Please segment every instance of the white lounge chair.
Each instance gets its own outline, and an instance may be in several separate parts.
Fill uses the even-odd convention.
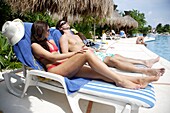
[[[24,97],[28,87],[31,86],[38,86],[53,90],[54,91],[62,93],[66,95],[69,104],[73,113],[82,113],[81,109],[80,109],[78,101],[81,99],[83,99],[113,106],[115,107],[115,113],[126,113],[129,108],[131,113],[138,113],[139,111],[139,107],[141,107],[150,108],[154,106],[155,102],[155,98],[154,89],[152,85],[151,84],[146,87],[148,88],[137,90],[133,90],[114,86],[113,84],[95,80],[89,81],[84,85],[77,91],[73,93],[69,93],[67,84],[66,80],[68,79],[59,75],[43,71],[43,68],[39,64],[34,58],[31,52],[30,37],[30,31],[32,24],[30,23],[26,23],[25,21],[24,25],[25,29],[25,36],[21,39],[22,40],[15,45],[14,46],[14,50],[18,58],[23,64],[23,68],[18,70],[9,72],[4,74],[4,76],[7,87],[11,93],[15,95],[20,97]],[[15,78],[18,82],[20,85],[20,83],[24,83],[25,85],[24,90],[19,90],[14,87],[12,81],[11,83],[11,78]],[[23,72],[21,73],[25,76],[21,77],[19,76],[18,72]],[[47,78],[49,79],[47,80],[41,80],[40,77]],[[24,52],[27,52],[28,56],[23,55]],[[21,47],[19,46],[24,45]],[[29,60],[31,59],[32,61]]]

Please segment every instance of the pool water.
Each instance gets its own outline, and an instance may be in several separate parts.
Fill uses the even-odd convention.
[[[170,36],[164,35],[153,35],[148,37],[155,37],[155,40],[154,41],[150,41],[146,42],[147,46],[148,49],[162,57],[168,60],[169,62],[170,60]]]

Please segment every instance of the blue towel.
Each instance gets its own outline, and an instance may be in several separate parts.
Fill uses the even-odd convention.
[[[99,43],[95,42],[95,45],[91,46],[91,47],[95,49],[99,49],[99,48],[101,44],[102,43]]]
[[[16,44],[15,44],[13,48],[16,55],[20,62],[21,62],[25,65],[31,67],[33,69],[39,70],[43,70],[43,67],[42,66],[34,57],[31,50],[31,41],[30,39],[31,35],[31,31],[32,23],[26,22],[24,22],[25,34],[23,38]],[[68,79],[67,77],[63,77],[65,78],[66,87],[67,85],[68,94],[71,94],[77,91],[89,81],[90,80],[82,78],[78,78]]]
[[[80,78],[75,78],[69,79],[65,77],[65,81],[67,88],[68,95],[69,94],[71,94],[77,91],[86,84],[90,81],[90,79]]]
[[[31,42],[30,38],[31,32],[32,23],[25,22],[24,25],[25,30],[25,34],[23,38],[16,44],[15,44],[13,48],[15,53],[15,54],[20,61],[21,62],[25,65],[30,67],[34,69],[42,70],[43,69],[39,62],[35,60],[32,54],[31,47]]]

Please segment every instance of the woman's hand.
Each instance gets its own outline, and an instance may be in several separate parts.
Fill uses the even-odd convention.
[[[95,49],[90,47],[84,46],[81,48],[86,50],[87,49],[93,52],[96,51]]]
[[[83,53],[89,50],[87,49],[89,48],[82,48],[82,49],[76,52],[75,53],[75,54],[79,53]]]
[[[86,52],[90,50],[91,52],[91,49],[89,47],[85,46],[83,46],[82,49],[74,53],[77,54],[78,53],[82,53]]]

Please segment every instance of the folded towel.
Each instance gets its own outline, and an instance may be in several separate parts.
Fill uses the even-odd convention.
[[[25,65],[30,67],[34,69],[42,70],[43,69],[40,63],[34,59],[34,56],[32,55],[31,46],[31,41],[30,39],[31,35],[31,31],[32,23],[24,22],[25,34],[23,38],[16,44],[15,44],[13,48],[15,53],[15,54],[19,60],[21,62]]]
[[[69,79],[66,77],[65,76],[65,81],[67,88],[68,95],[69,94],[71,94],[77,91],[86,84],[90,81],[90,79],[80,78],[75,78]]]

